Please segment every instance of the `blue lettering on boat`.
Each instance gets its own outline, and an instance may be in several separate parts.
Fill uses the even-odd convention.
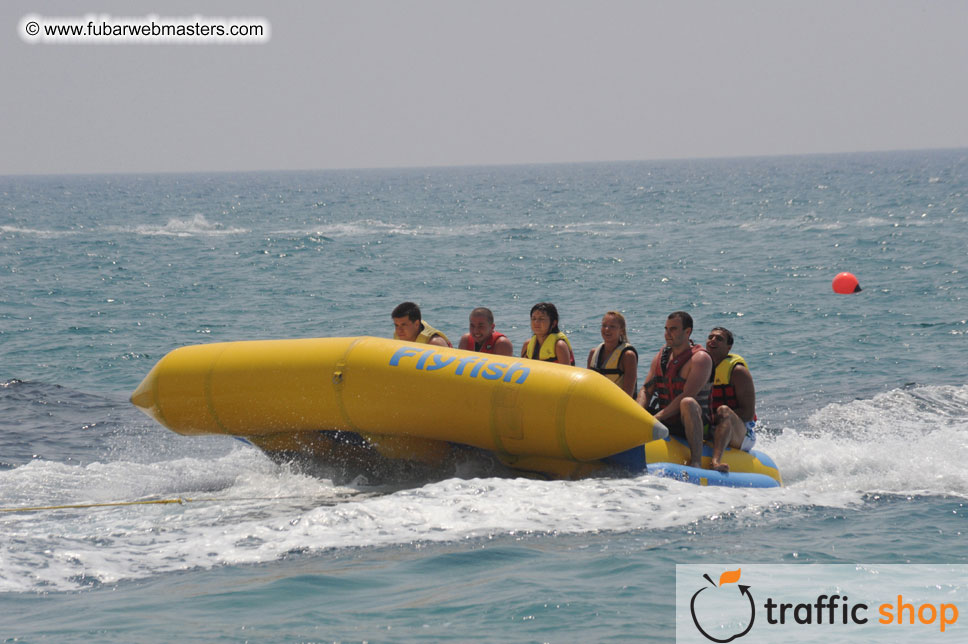
[[[458,365],[456,369],[456,375],[463,375],[464,368],[470,363],[476,362],[479,358],[476,356],[468,356],[460,359]]]
[[[504,371],[507,367],[507,365],[500,363],[489,363],[486,370],[480,375],[487,380],[494,380],[499,379],[504,375]]]
[[[410,366],[419,371],[435,371],[453,367],[455,375],[473,378],[480,376],[486,380],[502,380],[509,383],[520,384],[524,383],[530,373],[530,368],[518,361],[510,365],[500,362],[490,362],[485,356],[469,356],[458,358],[454,356],[445,356],[430,348],[402,347],[394,352],[389,361],[389,366]]]
[[[452,363],[456,358],[452,356],[447,358],[444,358],[438,354],[435,353],[431,355],[433,364],[426,367],[426,371],[432,371],[441,369]]]
[[[412,356],[432,351],[429,349],[423,349],[404,347],[399,349],[394,353],[389,362],[389,366],[398,366],[399,362],[402,358]]]

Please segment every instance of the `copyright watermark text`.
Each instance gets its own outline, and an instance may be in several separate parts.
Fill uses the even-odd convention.
[[[270,24],[264,17],[207,17],[203,16],[163,17],[153,14],[141,17],[117,17],[105,14],[90,14],[79,17],[48,17],[30,14],[22,18],[18,27],[21,38],[28,43],[67,44],[260,44],[268,42],[270,37]]]

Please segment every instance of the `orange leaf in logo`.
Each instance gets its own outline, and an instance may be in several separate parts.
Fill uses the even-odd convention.
[[[720,588],[723,584],[730,583],[734,583],[739,581],[741,574],[741,569],[738,569],[734,571],[727,571],[722,573],[720,577],[719,584]]]

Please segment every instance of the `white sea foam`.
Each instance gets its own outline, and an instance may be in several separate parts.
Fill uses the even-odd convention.
[[[895,390],[878,395],[871,399],[827,406],[810,416],[806,427],[786,431],[767,451],[782,464],[784,481],[792,487],[808,488],[812,491],[850,496],[863,493],[908,495],[925,494],[952,495],[968,498],[968,470],[963,466],[968,458],[968,387],[935,386]]]
[[[248,233],[250,229],[235,227],[228,227],[218,222],[210,222],[203,214],[196,214],[190,218],[170,218],[164,225],[148,224],[143,224],[132,227],[121,227],[117,229],[121,232],[126,232],[150,236],[165,236],[184,237],[201,236],[232,235]]]
[[[184,499],[182,503],[83,508],[0,514],[0,591],[66,590],[181,570],[276,561],[297,552],[538,534],[579,534],[606,531],[662,530],[729,516],[757,515],[775,507],[822,506],[844,508],[861,504],[871,495],[953,495],[968,498],[968,474],[962,466],[968,456],[968,386],[894,390],[867,400],[829,405],[809,418],[805,426],[762,437],[757,447],[777,460],[787,486],[780,489],[707,488],[645,475],[634,478],[544,481],[521,478],[454,478],[396,491],[340,486],[273,463],[254,448],[240,445],[215,458],[182,457],[154,463],[122,461],[75,466],[39,461],[0,473],[0,495],[6,506],[55,505],[135,500]]]
[[[273,237],[326,237],[330,238],[351,237],[370,235],[376,233],[390,233],[406,227],[402,225],[389,223],[373,219],[365,219],[360,221],[338,222],[324,224],[309,228],[275,230],[268,233]]]
[[[77,230],[58,230],[38,229],[7,225],[0,225],[0,234],[25,235],[36,236],[42,238],[54,238],[79,234]]]
[[[574,222],[566,222],[540,226],[524,220],[511,223],[485,223],[459,222],[454,224],[438,225],[419,225],[392,223],[377,219],[365,219],[357,221],[332,223],[308,228],[276,230],[268,233],[273,236],[307,236],[333,238],[367,236],[377,234],[422,237],[452,237],[511,234],[522,231],[539,231],[554,235],[579,233],[591,235],[612,234],[624,234],[633,228],[628,223],[616,221]]]
[[[253,449],[241,448],[213,462],[187,459],[149,465],[125,463],[96,464],[82,468],[39,462],[3,474],[0,490],[20,486],[19,499],[53,489],[58,495],[44,499],[52,504],[65,504],[64,490],[73,490],[76,502],[101,502],[136,497],[193,499],[182,504],[84,508],[9,514],[0,519],[0,591],[61,590],[188,569],[275,561],[293,552],[425,542],[443,542],[499,535],[562,534],[664,527],[687,524],[710,514],[734,511],[760,497],[743,490],[722,490],[715,494],[685,484],[649,477],[568,482],[522,479],[450,479],[388,494],[367,494],[274,465]]]
[[[170,218],[164,225],[150,224],[143,224],[135,226],[105,226],[101,230],[109,232],[131,233],[149,236],[170,236],[181,237],[242,234],[250,232],[248,228],[228,227],[218,222],[210,222],[203,214],[197,214],[190,218]],[[55,238],[80,234],[84,230],[60,230],[38,229],[9,225],[0,225],[0,234],[23,235],[35,236],[42,238]]]

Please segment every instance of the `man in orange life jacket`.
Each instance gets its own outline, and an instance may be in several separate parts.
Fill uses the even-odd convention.
[[[715,327],[709,333],[705,347],[713,360],[714,378],[710,398],[710,409],[713,419],[713,454],[709,468],[724,472],[729,471],[729,466],[720,462],[726,446],[749,452],[755,443],[755,390],[751,374],[745,360],[737,354],[731,353],[734,335],[725,327]]]
[[[691,452],[689,466],[702,468],[702,445],[704,438],[711,438],[708,431],[710,421],[709,410],[709,394],[711,386],[712,359],[702,346],[693,344],[690,337],[694,323],[690,315],[683,311],[675,311],[668,316],[665,326],[665,336],[666,346],[658,352],[652,361],[646,381],[639,393],[638,402],[648,410],[654,394],[658,403],[658,411],[653,412],[654,417],[668,427],[670,434],[686,437]]]
[[[483,307],[477,307],[470,312],[469,319],[469,333],[465,333],[460,339],[458,348],[465,350],[508,356],[513,354],[513,346],[510,340],[502,333],[496,331],[493,314],[490,309]]]

